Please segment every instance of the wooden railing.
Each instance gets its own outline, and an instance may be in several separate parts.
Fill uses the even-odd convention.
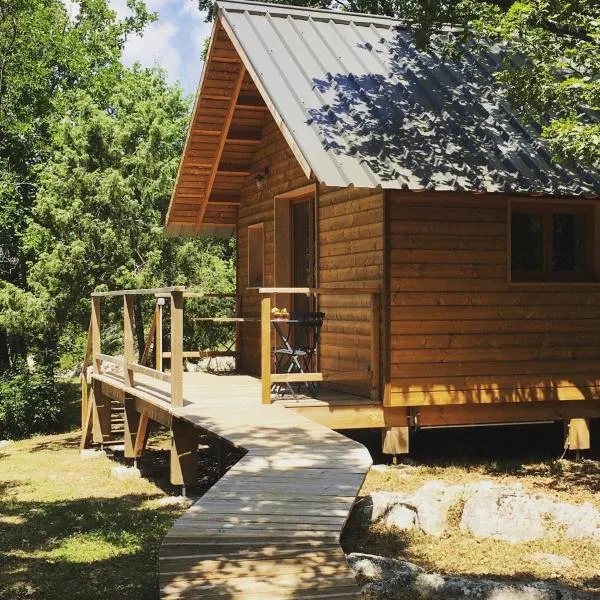
[[[259,288],[258,292],[262,296],[261,303],[261,364],[262,404],[271,404],[271,388],[274,383],[344,382],[363,381],[370,381],[371,398],[378,402],[380,398],[380,290],[368,288],[300,288],[283,287],[279,288]],[[289,296],[294,295],[302,295],[318,297],[323,296],[368,296],[370,300],[369,304],[370,338],[370,358],[368,370],[344,372],[279,373],[272,373],[272,330],[271,326],[273,299],[277,295]]]
[[[242,323],[260,321],[261,335],[261,399],[264,404],[271,403],[271,386],[276,383],[349,382],[365,381],[370,383],[371,398],[378,402],[380,398],[380,290],[367,288],[258,288],[261,299],[261,318],[221,317],[207,317],[199,320],[236,325],[235,352],[240,348],[240,327]],[[228,352],[204,350],[184,351],[184,299],[236,298],[236,294],[208,293],[186,291],[181,285],[175,287],[97,292],[92,294],[92,307],[87,346],[81,375],[82,395],[82,418],[86,419],[89,415],[87,368],[91,362],[94,374],[102,374],[102,363],[112,363],[122,368],[125,385],[133,388],[136,384],[135,375],[138,374],[171,384],[171,403],[175,406],[183,406],[183,383],[184,359],[233,355]],[[323,296],[368,296],[369,303],[370,339],[370,361],[367,369],[351,371],[296,373],[273,373],[273,335],[271,310],[273,305],[273,299],[277,296],[305,295],[317,298]],[[120,296],[123,300],[123,358],[101,352],[101,300]],[[140,361],[136,360],[135,343],[135,321],[134,300],[136,296],[152,296],[157,300]],[[170,352],[163,351],[163,333],[164,307],[168,301],[170,308]],[[169,372],[164,372],[164,360],[171,362]],[[153,348],[155,359],[154,366],[149,366]]]
[[[175,406],[183,406],[183,383],[184,359],[225,355],[224,352],[206,350],[184,351],[184,299],[189,298],[235,298],[236,294],[207,293],[187,291],[181,286],[162,288],[138,289],[97,292],[92,294],[92,305],[87,347],[82,372],[82,407],[83,419],[87,413],[88,395],[86,370],[91,359],[94,374],[102,374],[102,363],[109,363],[122,367],[125,386],[136,387],[135,373],[169,383],[171,388],[171,403]],[[103,353],[101,347],[101,301],[106,298],[123,297],[123,358]],[[135,326],[134,300],[135,296],[152,296],[157,300],[149,330],[146,336],[141,359],[137,361],[134,338]],[[167,301],[170,306],[170,352],[163,351],[163,331],[164,307]],[[170,372],[164,372],[164,360],[170,360]],[[153,347],[155,356],[155,366],[149,365]]]

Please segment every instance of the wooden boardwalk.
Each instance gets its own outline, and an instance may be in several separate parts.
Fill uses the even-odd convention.
[[[231,599],[347,599],[360,597],[360,591],[339,544],[339,537],[371,462],[370,456],[363,446],[282,406],[260,404],[260,383],[249,377],[218,377],[219,386],[212,377],[186,377],[183,407],[167,406],[170,413],[247,451],[243,458],[176,522],[161,545],[159,566],[161,598],[171,600],[182,598]],[[157,405],[167,405],[168,384],[154,380],[136,382],[136,388],[125,388],[121,376],[104,374],[93,377],[148,401],[151,395]]]

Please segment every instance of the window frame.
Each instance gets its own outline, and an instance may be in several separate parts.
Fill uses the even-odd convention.
[[[264,222],[248,225],[248,268],[247,275],[249,288],[257,288],[264,287],[265,275],[265,245]],[[255,252],[258,245],[260,248],[260,253]]]
[[[509,281],[517,283],[597,282],[596,269],[596,209],[594,203],[573,203],[518,201],[510,201],[508,208],[508,259]],[[586,219],[586,270],[579,272],[553,271],[552,266],[554,237],[553,232],[553,214],[563,214],[584,215]],[[543,267],[541,272],[515,270],[512,266],[512,217],[514,213],[536,213],[542,215],[543,231],[542,253],[543,261]]]

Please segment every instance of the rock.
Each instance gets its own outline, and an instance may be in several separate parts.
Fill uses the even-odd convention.
[[[520,486],[483,486],[476,490],[474,494],[466,501],[460,523],[460,529],[468,532],[477,537],[487,537],[507,541],[512,543],[527,542],[544,537],[545,533],[543,514],[537,501],[525,493]]]
[[[141,473],[139,469],[132,467],[121,466],[111,467],[111,475],[116,478],[121,480],[132,479],[136,479],[141,477]]]
[[[406,497],[405,494],[397,492],[374,492],[358,501],[353,510],[353,518],[357,518],[362,525],[367,525],[377,522],[388,514],[392,507],[404,501]]]
[[[12,440],[8,440],[0,440],[0,449],[5,448],[13,444],[15,442]]]
[[[405,503],[400,503],[395,505],[389,510],[384,518],[384,522],[387,527],[400,529],[403,530],[409,530],[418,526],[418,522],[419,520],[415,508]]]
[[[80,458],[84,460],[95,459],[108,456],[104,450],[92,448],[93,449],[84,449],[80,451]]]
[[[567,557],[554,554],[537,552],[530,555],[531,559],[537,562],[545,562],[549,566],[560,569],[569,568],[573,566],[573,561]]]
[[[192,502],[190,499],[184,496],[165,496],[156,501],[159,506],[189,506]]]
[[[415,507],[418,517],[418,525],[422,531],[430,535],[439,536],[443,535],[448,526],[448,517],[449,509],[456,503],[463,493],[463,486],[457,485],[449,485],[441,481],[429,481],[416,492],[408,497],[408,502]]]
[[[346,558],[358,581],[361,585],[368,582],[391,579],[403,575],[412,575],[425,571],[416,565],[408,562],[383,557],[375,555],[360,553],[350,553]]]
[[[589,594],[574,592],[551,583],[543,582],[520,582],[508,583],[485,579],[462,577],[445,577],[436,573],[428,573],[416,565],[406,562],[365,554],[354,553],[347,556],[348,563],[353,570],[359,583],[364,586],[362,590],[362,600],[470,600],[475,598],[490,600],[589,600]]]
[[[372,465],[370,470],[377,473],[384,474],[390,470],[389,466],[385,464],[379,464],[375,465]]]
[[[589,503],[584,503],[580,505],[576,505],[560,502],[555,502],[551,499],[547,497],[542,497],[537,500],[541,511],[553,519],[557,525],[564,529],[564,536],[569,539],[593,539],[600,542],[600,512]]]

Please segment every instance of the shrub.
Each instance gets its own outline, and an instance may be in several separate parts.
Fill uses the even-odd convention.
[[[61,398],[52,374],[42,369],[36,370],[30,369],[26,364],[22,364],[16,368],[0,375],[0,439],[8,438],[13,439],[22,438],[35,433],[43,433],[52,431],[57,427],[61,410]]]

